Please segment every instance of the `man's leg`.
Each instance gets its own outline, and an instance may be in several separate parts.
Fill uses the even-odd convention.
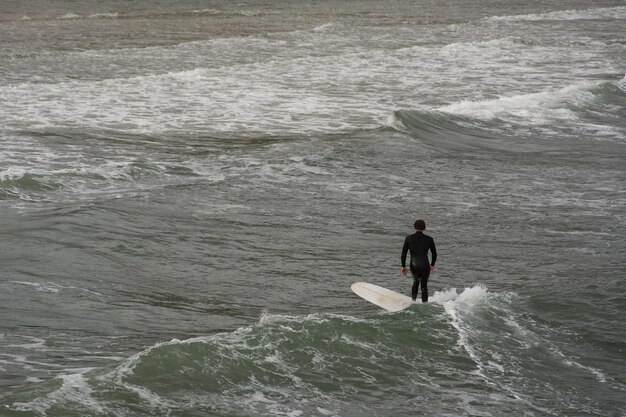
[[[413,278],[414,280],[412,288],[412,297],[413,301],[416,301],[417,296],[421,277],[417,276],[414,276]]]
[[[424,303],[428,302],[428,290],[427,288],[428,276],[423,276],[421,277],[422,293],[422,302]]]

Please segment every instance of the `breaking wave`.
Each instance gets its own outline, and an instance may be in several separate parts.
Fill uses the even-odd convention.
[[[624,129],[615,123],[615,115],[626,111],[625,101],[626,95],[621,83],[608,82],[596,83],[589,82],[565,87],[560,89],[477,101],[462,101],[443,106],[430,111],[418,110],[402,110],[394,112],[387,124],[393,127],[424,140],[441,144],[453,145],[458,148],[485,147],[497,149],[504,145],[507,149],[511,143],[506,138],[516,138],[521,136],[531,128],[539,129],[544,131],[569,129],[587,132],[589,137],[602,138],[619,142],[624,140]]]
[[[159,343],[123,361],[113,369],[83,369],[61,374],[52,380],[34,384],[22,400],[19,395],[4,399],[10,411],[68,414],[80,412],[92,415],[125,415],[137,406],[163,416],[188,407],[212,415],[233,413],[234,408],[243,414],[272,415],[354,415],[354,397],[385,394],[381,399],[381,409],[409,393],[435,394],[451,375],[465,374],[466,383],[491,387],[476,400],[489,401],[489,396],[496,395],[513,406],[541,410],[527,387],[558,392],[558,387],[543,382],[538,385],[528,363],[539,362],[537,366],[555,366],[572,371],[593,374],[601,382],[607,380],[601,371],[577,363],[546,340],[554,329],[547,329],[536,323],[524,310],[515,294],[490,292],[483,286],[477,285],[462,290],[450,289],[434,292],[429,306],[417,305],[397,314],[385,313],[373,307],[375,312],[360,316],[329,313],[320,313],[298,316],[265,313],[255,324],[230,332]],[[96,392],[110,394],[105,402]]]
[[[512,22],[527,21],[557,21],[584,20],[607,19],[626,19],[626,6],[602,8],[593,8],[581,10],[567,10],[544,13],[507,16],[494,16],[485,19],[489,21],[508,21]]]

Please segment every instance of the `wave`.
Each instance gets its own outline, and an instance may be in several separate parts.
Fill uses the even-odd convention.
[[[558,89],[534,93],[502,97],[496,99],[476,101],[462,101],[439,107],[432,110],[403,110],[394,112],[388,122],[390,126],[438,146],[447,145],[456,149],[467,149],[475,147],[483,147],[497,149],[522,150],[527,149],[518,143],[510,147],[514,139],[533,127],[545,130],[581,129],[595,138],[603,138],[620,142],[624,139],[624,131],[614,122],[615,115],[626,111],[624,104],[625,91],[620,83],[608,82],[587,82]],[[541,150],[533,145],[528,150]]]
[[[103,298],[103,295],[97,292],[93,291],[87,289],[74,286],[61,285],[51,281],[47,282],[40,282],[18,281],[9,281],[9,283],[33,288],[36,292],[42,292],[56,294],[62,291],[67,291],[79,293],[90,296],[95,296],[99,298]]]
[[[537,370],[546,366],[584,374],[591,373],[601,382],[609,379],[599,369],[576,362],[554,347],[548,338],[555,329],[544,329],[526,312],[519,297],[512,293],[491,292],[481,284],[459,290],[453,288],[434,292],[429,305],[418,304],[400,313],[391,314],[368,307],[365,314],[315,313],[307,315],[263,314],[257,322],[230,332],[158,343],[120,362],[112,369],[85,368],[70,370],[49,381],[35,383],[23,393],[2,398],[7,410],[65,415],[127,415],[133,409],[147,415],[167,415],[177,410],[191,410],[208,415],[353,415],[355,404],[372,404],[366,400],[373,395],[381,399],[381,411],[397,403],[397,399],[413,395],[429,400],[449,395],[444,387],[456,378],[476,390],[463,391],[479,403],[494,395],[514,409],[532,409],[546,411],[536,397],[540,393],[559,396],[562,378],[557,371],[550,379]],[[459,391],[453,388],[449,394],[456,397]]]
[[[125,17],[124,14],[117,12],[101,12],[97,13],[81,14],[73,12],[67,12],[63,14],[47,14],[45,13],[16,15],[11,18],[6,16],[0,18],[0,21],[35,21],[58,20],[69,20],[92,19],[116,19]]]
[[[71,129],[48,129],[41,132],[25,131],[14,133],[1,143],[5,148],[2,154],[10,168],[0,171],[0,199],[21,207],[23,202],[36,203],[57,203],[102,201],[122,196],[131,197],[169,188],[192,187],[200,184],[219,183],[238,178],[248,178],[254,171],[256,179],[283,184],[297,179],[318,177],[321,182],[331,174],[313,154],[306,157],[289,155],[270,162],[263,156],[256,155],[257,149],[275,145],[288,144],[294,141],[308,141],[310,136],[259,136],[251,138],[232,136],[207,136],[169,135],[164,137],[130,134],[123,132]],[[345,136],[333,134],[324,136],[325,140],[334,141]],[[67,145],[72,146],[72,163],[68,164]],[[351,138],[363,132],[353,131],[348,134]],[[222,210],[218,204],[210,210]],[[246,156],[241,155],[242,148],[246,150]],[[24,149],[29,149],[29,153],[24,155]]]
[[[478,51],[492,49],[496,51],[507,50],[519,50],[520,46],[525,47],[534,45],[534,41],[514,36],[506,36],[506,37],[480,41],[470,42],[456,42],[448,44],[442,47],[440,51],[447,53],[465,52],[471,49],[474,49]]]
[[[452,115],[466,117],[483,121],[499,121],[556,130],[566,128],[581,129],[596,137],[603,138],[620,142],[624,140],[624,129],[615,123],[615,114],[620,114],[626,111],[625,91],[620,83],[610,82],[585,82],[564,87],[560,89],[498,98],[492,100],[474,101],[463,101],[440,107],[436,110]]]
[[[182,40],[161,45],[126,46],[62,51],[54,50],[23,52],[4,51],[0,53],[0,59],[10,60],[61,57],[76,59],[88,57],[97,66],[106,65],[106,62],[130,58],[148,62],[152,59],[161,59],[163,55],[178,60],[188,59],[181,55],[203,55],[214,54],[222,59],[231,55],[236,62],[246,62],[252,59],[249,55],[253,55],[260,50],[268,52],[264,58],[269,59],[274,59],[281,54],[280,48],[272,44],[277,35],[280,39],[293,36],[310,36],[322,33],[333,34],[340,29],[347,31],[345,27],[335,22],[329,22],[305,29],[257,31],[252,34],[248,32],[234,33],[211,38],[208,34],[206,39]],[[101,13],[88,16],[83,16],[70,13],[66,18],[120,18],[119,13]],[[211,9],[192,11],[197,14],[222,15],[222,11]],[[236,51],[237,48],[245,48],[246,52]],[[23,20],[32,20],[27,16],[23,16]],[[108,78],[112,75],[108,73],[103,78]],[[212,65],[218,59],[213,59]],[[320,42],[318,37],[315,42]]]
[[[491,100],[475,101],[463,101],[440,107],[436,110],[444,113],[484,120],[491,120],[496,118],[514,120],[522,120],[526,123],[543,124],[559,121],[563,122],[579,120],[575,109],[587,107],[596,99],[593,90],[597,85],[593,83],[586,83],[578,85],[573,85],[558,90],[504,97]]]
[[[67,158],[63,148],[57,148],[53,145],[42,147],[37,140],[36,152],[31,153],[28,157],[22,156],[23,148],[11,141],[5,143],[4,155],[12,166],[4,170],[0,170],[0,200],[36,202],[65,201],[77,199],[88,200],[113,197],[175,185],[188,185],[203,181],[220,181],[225,178],[218,168],[207,167],[195,159],[162,160],[157,157],[151,158],[143,155],[150,147],[158,154],[162,143],[141,142],[141,137],[130,138],[125,142],[123,137],[116,141],[113,136],[100,137],[83,132],[77,135],[83,141],[98,142],[97,148],[83,147],[84,154],[69,166],[66,162]],[[127,151],[104,161],[97,154],[99,150],[119,148],[120,144],[127,147]],[[44,136],[58,141],[59,135],[50,133]],[[168,149],[177,148],[177,143],[167,143]],[[32,134],[24,133],[25,137],[30,138]],[[112,149],[111,154],[117,153]]]
[[[592,8],[580,10],[567,10],[533,14],[506,16],[494,16],[484,19],[488,21],[498,22],[502,21],[507,22],[530,21],[559,21],[582,20],[599,20],[608,19],[619,20],[626,19],[626,6],[618,6],[620,7],[598,8]]]
[[[361,105],[362,97],[339,98],[327,91],[321,94],[318,89],[330,87],[321,81],[327,69],[319,68],[320,78],[314,80],[318,85],[310,87],[296,74],[296,70],[310,63],[310,59],[293,60],[287,68],[280,66],[285,61],[276,61],[237,65],[224,68],[207,69],[203,68],[156,75],[143,75],[99,81],[72,81],[55,84],[28,84],[0,87],[0,93],[16,98],[3,115],[7,120],[5,127],[13,129],[28,126],[35,129],[67,125],[68,120],[98,129],[124,130],[139,134],[157,134],[194,131],[212,134],[248,132],[254,137],[260,134],[277,135],[299,134],[303,131],[323,133],[378,127],[380,123],[371,116],[384,113],[378,109]],[[291,79],[283,82],[291,86],[277,85],[274,81],[277,75],[267,71],[278,67]],[[50,113],[42,117],[42,108],[51,109]],[[303,128],[303,121],[312,123]],[[343,117],[336,116],[343,109]],[[27,101],[24,94],[33,98]],[[254,79],[254,73],[261,76]],[[323,58],[330,61],[333,57]],[[353,122],[359,120],[358,126]]]
[[[39,191],[59,189],[59,184],[52,182],[43,181],[43,175],[30,173],[23,169],[10,168],[0,173],[0,190],[5,189],[18,189]]]
[[[116,12],[111,12],[109,13],[106,12],[102,13],[98,13],[82,15],[77,14],[73,13],[68,13],[58,18],[62,20],[83,19],[116,19],[120,18],[120,13]]]
[[[204,9],[182,10],[162,10],[157,12],[150,10],[127,10],[123,12],[115,11],[108,11],[87,13],[83,12],[68,11],[60,13],[54,11],[39,13],[32,13],[20,15],[6,15],[0,19],[0,21],[20,21],[31,20],[35,21],[58,20],[108,19],[156,19],[179,18],[205,16],[235,17],[239,16],[244,17],[254,17],[274,14],[269,10],[244,9],[240,10],[209,8]]]
[[[387,125],[395,129],[418,139],[426,145],[441,151],[461,152],[481,150],[515,152],[535,152],[547,149],[540,145],[520,142],[512,132],[507,133],[501,125],[489,124],[469,117],[452,115],[439,111],[428,111],[400,110],[394,112],[387,121]]]

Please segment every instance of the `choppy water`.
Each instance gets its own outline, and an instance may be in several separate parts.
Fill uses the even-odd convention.
[[[626,415],[626,287],[626,188],[626,4],[622,1],[471,2],[393,1],[254,2],[156,1],[80,3],[61,1],[3,1],[0,10],[0,416],[620,416]],[[408,294],[411,282],[398,276],[401,244],[416,217],[424,217],[441,255],[431,281],[432,301],[395,314],[383,312],[350,292],[351,282],[365,280]]]

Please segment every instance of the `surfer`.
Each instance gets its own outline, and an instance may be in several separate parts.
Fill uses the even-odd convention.
[[[428,302],[428,296],[427,284],[430,274],[434,269],[437,257],[437,253],[435,243],[433,238],[423,233],[426,227],[424,220],[416,220],[414,224],[415,233],[406,237],[402,251],[401,258],[401,262],[402,266],[401,271],[402,276],[408,276],[408,269],[406,266],[406,257],[409,249],[411,253],[410,270],[414,280],[412,288],[412,300],[416,300],[420,283],[422,288],[422,302]],[[429,262],[428,255],[429,249],[431,254],[431,261]]]

